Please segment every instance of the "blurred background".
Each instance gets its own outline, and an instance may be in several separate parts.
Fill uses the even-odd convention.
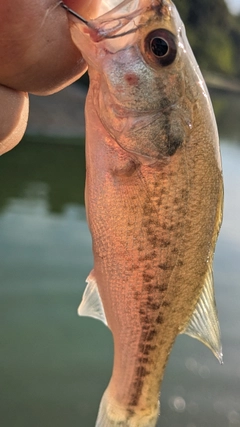
[[[0,425],[4,427],[94,427],[100,398],[110,378],[112,363],[112,340],[110,332],[102,323],[89,318],[78,318],[76,313],[85,285],[85,279],[92,267],[91,241],[86,222],[83,195],[85,174],[84,151],[84,104],[87,77],[58,94],[45,98],[31,97],[31,111],[27,133],[20,145],[0,159],[0,320]],[[222,332],[225,365],[220,366],[206,347],[189,337],[182,336],[177,339],[168,364],[161,393],[161,416],[157,427],[223,427],[240,426],[240,286],[240,222],[240,60],[240,5],[238,0],[226,2],[222,0],[178,0],[176,3],[186,24],[189,38],[208,83],[219,128],[225,183],[225,201],[224,220],[215,256],[215,278],[216,296]]]

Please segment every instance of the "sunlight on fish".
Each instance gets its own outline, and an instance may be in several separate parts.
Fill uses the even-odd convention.
[[[79,46],[89,67],[90,85],[86,103],[86,159],[87,167],[85,196],[88,222],[93,242],[94,268],[87,280],[88,284],[78,313],[100,319],[111,329],[114,341],[114,362],[112,376],[101,402],[96,427],[155,427],[159,413],[159,391],[170,352],[178,334],[185,333],[201,341],[210,348],[222,364],[222,349],[214,293],[212,267],[215,246],[222,220],[223,185],[218,136],[214,114],[207,89],[186,37],[184,26],[174,5],[170,0],[126,0],[122,3],[105,1],[102,5],[101,16],[86,23],[76,22],[71,27],[73,40]],[[183,410],[185,402],[176,396],[171,403],[177,411]]]

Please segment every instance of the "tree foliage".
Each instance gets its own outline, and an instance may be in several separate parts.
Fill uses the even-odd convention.
[[[174,0],[175,3],[186,27],[188,38],[199,64],[203,69],[240,78],[240,16],[235,16],[231,15],[224,0]]]

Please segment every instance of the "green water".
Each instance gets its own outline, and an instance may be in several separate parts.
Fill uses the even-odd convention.
[[[98,320],[78,318],[76,313],[85,285],[85,279],[92,267],[91,242],[86,222],[83,204],[84,170],[84,145],[66,144],[39,143],[34,140],[22,142],[16,149],[0,158],[0,322],[0,427],[94,427],[99,401],[111,375],[112,353],[112,341],[110,332]],[[209,350],[195,340],[184,336],[178,338],[171,355],[163,383],[161,399],[161,416],[157,427],[223,427],[240,426],[240,251],[240,121],[240,104],[238,98],[215,95],[214,105],[218,114],[225,180],[225,212],[224,221],[215,256],[215,272],[216,294],[221,325],[225,364],[220,366]]]

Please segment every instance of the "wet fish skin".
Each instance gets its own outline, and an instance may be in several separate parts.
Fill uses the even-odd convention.
[[[118,38],[107,38],[107,30],[104,38],[95,42],[93,38],[80,31],[79,38],[85,37],[86,50],[82,53],[89,66],[90,85],[86,106],[86,151],[87,171],[85,192],[88,222],[93,240],[94,268],[89,279],[99,294],[102,305],[99,310],[104,310],[104,320],[112,331],[114,342],[114,365],[111,379],[100,406],[96,427],[155,427],[159,411],[159,390],[170,352],[177,335],[185,331],[206,287],[207,299],[212,285],[212,264],[215,246],[221,223],[223,190],[221,165],[217,129],[208,93],[197,65],[187,41],[183,25],[171,0],[140,0],[138,5],[141,12],[138,19],[134,23],[136,30]],[[150,32],[160,29],[170,33],[177,50],[175,59],[168,65],[156,64],[146,51],[144,41]],[[213,319],[206,337],[199,327],[194,334],[207,344],[221,361],[221,348],[213,298],[205,320],[208,328],[212,312]],[[85,314],[84,309],[88,304],[86,298],[80,307],[80,314]]]

